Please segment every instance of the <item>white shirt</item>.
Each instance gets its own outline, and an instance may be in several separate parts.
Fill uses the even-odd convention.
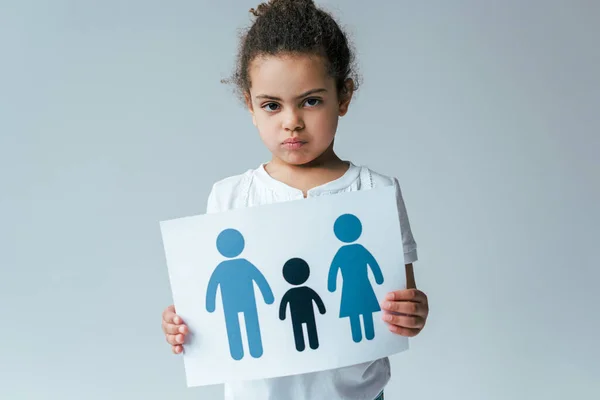
[[[374,361],[352,366],[312,373],[259,380],[225,383],[225,400],[368,400],[372,400],[383,390],[390,378],[390,364],[387,357]],[[244,173],[223,179],[214,184],[208,198],[207,213],[215,213],[243,207],[249,207],[285,201],[304,199],[302,191],[273,178],[265,170],[263,163],[257,168],[248,170]],[[405,265],[417,261],[417,247],[411,231],[410,225],[398,180],[378,173],[366,167],[357,166],[350,162],[349,168],[344,175],[337,179],[307,191],[307,197],[313,197],[394,185],[396,189],[402,234]]]

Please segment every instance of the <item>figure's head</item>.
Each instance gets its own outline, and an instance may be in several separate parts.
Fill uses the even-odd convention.
[[[229,258],[233,258],[239,256],[242,252],[245,246],[244,236],[238,231],[234,229],[225,229],[218,235],[216,243],[219,253],[225,257]]]
[[[346,36],[332,16],[316,6],[312,0],[272,0],[251,10],[257,19],[241,39],[236,72],[233,79],[249,110],[263,142],[275,158],[289,164],[298,165],[306,164],[332,152],[339,117],[346,115],[353,93],[357,87],[357,80],[354,76],[352,53]]]
[[[297,258],[292,258],[285,263],[283,269],[283,275],[285,280],[289,283],[293,285],[300,285],[306,282],[310,275],[310,270],[308,264],[303,259]]]
[[[334,232],[337,238],[341,241],[347,243],[351,243],[357,240],[361,236],[362,232],[362,225],[359,219],[355,215],[349,214],[344,214],[337,218],[334,224]]]

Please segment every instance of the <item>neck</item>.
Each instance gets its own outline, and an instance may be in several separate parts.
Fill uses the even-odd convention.
[[[287,184],[292,187],[302,190],[305,195],[308,190],[339,178],[348,170],[349,165],[337,156],[332,149],[328,150],[315,159],[308,163],[299,165],[289,164],[275,157],[270,161],[266,167],[266,171],[275,179]]]

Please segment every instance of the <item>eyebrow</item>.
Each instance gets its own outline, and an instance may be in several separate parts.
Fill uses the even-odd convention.
[[[297,98],[300,98],[305,97],[312,94],[326,92],[328,91],[324,88],[320,88],[316,89],[313,89],[301,94],[301,95],[297,96]],[[255,97],[258,99],[267,99],[281,101],[283,100],[277,97],[264,94],[262,94]]]

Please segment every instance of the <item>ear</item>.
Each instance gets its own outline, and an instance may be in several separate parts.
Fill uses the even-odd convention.
[[[354,81],[351,79],[347,79],[344,83],[344,87],[340,93],[339,112],[339,116],[343,117],[347,113],[354,91]]]
[[[256,118],[253,107],[250,93],[249,92],[245,92],[244,95],[245,102],[248,109],[252,116],[252,121],[255,126],[257,126]]]

